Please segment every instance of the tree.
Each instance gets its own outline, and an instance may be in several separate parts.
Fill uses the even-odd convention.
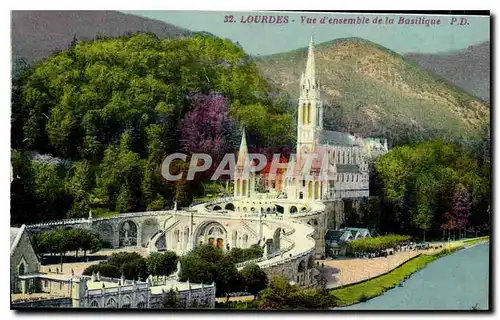
[[[181,143],[183,150],[192,153],[202,153],[209,154],[215,163],[221,160],[224,155],[231,147],[228,143],[234,135],[234,133],[226,130],[229,128],[235,128],[234,121],[228,115],[228,100],[221,94],[212,93],[208,95],[196,94],[190,98],[191,104],[191,109],[180,124],[181,129]]]
[[[456,221],[456,225],[459,230],[459,238],[461,238],[461,233],[467,226],[468,219],[470,214],[471,206],[471,197],[469,191],[462,186],[459,186],[454,196],[453,207],[453,213]]]
[[[148,273],[152,275],[165,275],[167,276],[173,273],[176,269],[178,258],[174,251],[167,251],[163,253],[155,252],[157,253],[151,253],[146,260],[147,267],[148,269]]]
[[[255,264],[251,264],[244,267],[240,272],[243,277],[246,291],[254,295],[254,300],[259,292],[267,287],[268,283],[268,278],[266,274],[260,267]]]
[[[294,286],[292,286],[284,276],[277,276],[272,278],[267,288],[261,291],[260,296],[260,303],[259,307],[262,309],[283,309],[294,308],[290,303],[291,302],[289,298],[299,290]]]
[[[89,198],[93,183],[92,168],[91,164],[87,160],[83,160],[78,162],[73,165],[73,172],[68,180],[66,184],[66,189],[68,193],[73,199],[73,203],[71,211],[71,216],[83,216],[88,213],[90,209],[90,205]]]
[[[422,230],[423,234],[423,241],[425,241],[425,232],[430,229],[430,225],[432,221],[432,217],[426,204],[421,203],[416,209],[417,213],[414,215],[413,220],[413,224],[418,228]]]
[[[241,280],[242,280],[234,263],[227,257],[223,257],[221,261],[217,264],[215,272],[216,296],[226,296],[228,302],[229,300],[229,293],[234,292],[240,291],[244,287]]]
[[[242,279],[233,261],[229,255],[225,255],[221,249],[211,245],[207,244],[198,246],[192,251],[183,256],[181,260],[182,269],[181,267],[180,281],[186,281],[188,280],[194,283],[201,283],[210,284],[215,281],[216,287],[216,293],[217,297],[224,296],[228,297],[228,294],[242,289]]]

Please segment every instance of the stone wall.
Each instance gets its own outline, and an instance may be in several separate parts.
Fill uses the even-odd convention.
[[[59,298],[57,299],[51,299],[39,300],[19,302],[11,303],[11,309],[35,308],[72,308],[72,302],[71,298]]]
[[[301,286],[308,286],[312,285],[316,283],[316,279],[314,277],[314,269],[315,254],[314,250],[306,255],[297,257],[292,260],[265,268],[263,270],[267,275],[269,279],[276,276],[282,276],[286,277],[288,281],[293,282]]]

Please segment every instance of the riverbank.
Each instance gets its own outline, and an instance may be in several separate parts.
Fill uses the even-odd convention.
[[[360,283],[347,286],[340,288],[330,290],[329,294],[338,298],[337,307],[347,306],[366,301],[382,294],[386,291],[395,287],[404,280],[409,278],[412,274],[439,258],[450,254],[465,247],[469,247],[482,242],[488,241],[488,237],[473,239],[448,244],[445,249],[435,253],[429,254],[422,254],[408,261],[400,266],[385,274]]]

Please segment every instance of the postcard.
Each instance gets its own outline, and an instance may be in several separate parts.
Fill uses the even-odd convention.
[[[59,308],[173,310],[354,310],[391,311],[490,310],[491,157],[490,120],[490,12],[430,13],[281,12],[127,11],[12,11],[12,43],[10,289],[11,310]]]

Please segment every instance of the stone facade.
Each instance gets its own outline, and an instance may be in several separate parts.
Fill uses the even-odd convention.
[[[87,277],[81,277],[78,279],[72,279],[72,292],[71,296],[73,308],[112,308],[127,309],[131,308],[138,309],[158,309],[164,308],[163,302],[167,293],[172,289],[176,294],[182,307],[198,306],[208,308],[214,308],[216,288],[214,284],[210,285],[183,283],[172,279],[154,280],[151,278],[144,282],[139,282],[122,279],[106,278],[93,275],[91,279]]]

